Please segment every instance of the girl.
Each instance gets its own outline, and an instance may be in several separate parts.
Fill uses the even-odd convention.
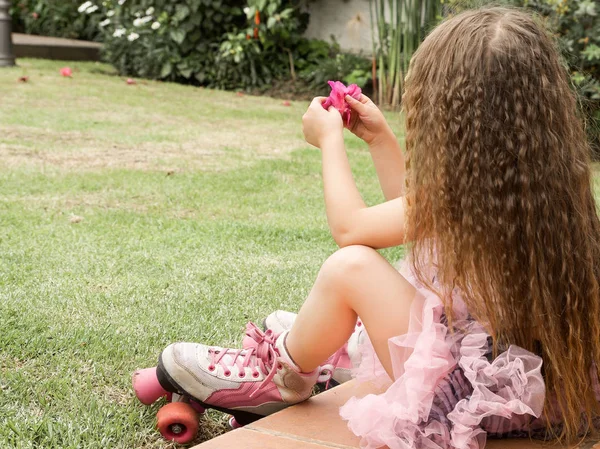
[[[531,17],[513,9],[491,8],[458,14],[435,29],[414,54],[406,82],[403,104],[406,116],[406,177],[402,153],[382,115],[368,98],[347,99],[354,112],[349,129],[368,143],[387,202],[366,208],[354,183],[344,148],[342,119],[337,111],[322,109],[323,98],[315,99],[302,119],[306,141],[321,149],[327,218],[333,237],[341,248],[325,262],[308,297],[289,331],[264,333],[250,325],[243,351],[179,342],[164,349],[157,371],[164,388],[191,396],[210,407],[250,415],[265,415],[308,398],[316,381],[324,380],[322,365],[353,335],[358,316],[366,328],[370,342],[363,345],[362,372],[380,365],[394,382],[384,393],[351,400],[340,412],[366,448],[475,448],[484,446],[486,436],[562,436],[570,440],[591,430],[598,414],[596,361],[600,360],[600,225],[592,192],[588,147],[565,70],[553,42]],[[410,255],[400,273],[374,250],[410,242]]]

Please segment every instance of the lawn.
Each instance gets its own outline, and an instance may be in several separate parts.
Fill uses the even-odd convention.
[[[259,321],[274,309],[297,310],[307,294],[322,262],[337,248],[328,231],[322,198],[319,151],[302,140],[300,121],[307,104],[294,103],[288,108],[279,100],[142,80],[130,86],[107,66],[93,63],[72,63],[73,79],[59,76],[60,62],[20,59],[18,68],[0,69],[0,253],[0,448],[170,448],[153,427],[157,406],[145,407],[135,401],[129,380],[134,369],[155,365],[160,350],[173,341],[184,340],[238,346],[247,320]],[[348,135],[347,144],[357,183],[369,205],[383,200],[367,150],[361,141]],[[216,412],[203,419],[198,442],[225,430],[224,418]],[[400,248],[382,252],[392,261],[401,257]],[[16,81],[25,74],[29,82]]]

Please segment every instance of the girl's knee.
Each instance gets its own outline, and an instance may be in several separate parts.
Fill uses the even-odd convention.
[[[367,246],[355,245],[341,248],[330,256],[323,265],[321,269],[321,274],[335,277],[345,281],[366,272],[368,270],[372,269],[375,262],[381,261],[381,256],[373,249]]]

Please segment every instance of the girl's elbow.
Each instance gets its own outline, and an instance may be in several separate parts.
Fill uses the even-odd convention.
[[[338,230],[332,233],[334,240],[340,249],[342,248],[355,245],[370,246],[363,241],[363,239],[360,239],[358,235],[350,230],[342,229],[344,230]]]
[[[332,236],[339,248],[343,248],[349,246],[353,244],[352,237],[351,233],[346,229],[339,228],[335,229],[332,229]]]
[[[339,248],[343,248],[349,246],[350,246],[353,244],[349,239],[338,237],[334,237],[334,239]]]

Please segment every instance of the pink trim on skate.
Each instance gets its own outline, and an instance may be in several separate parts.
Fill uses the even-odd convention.
[[[275,384],[268,384],[259,389],[260,382],[244,382],[240,388],[236,389],[226,389],[217,391],[210,395],[204,402],[211,405],[226,408],[256,407],[269,402],[284,402]],[[249,396],[255,393],[251,399]]]

